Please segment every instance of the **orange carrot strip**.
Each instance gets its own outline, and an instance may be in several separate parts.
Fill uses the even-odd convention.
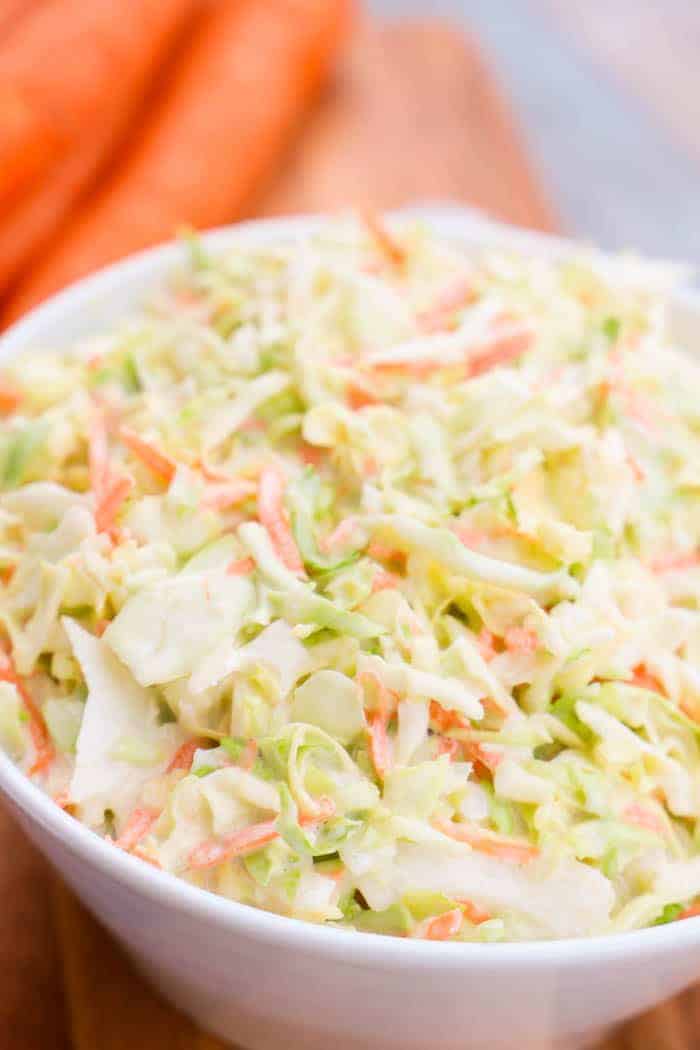
[[[130,494],[134,486],[133,478],[114,476],[107,485],[96,505],[94,514],[96,527],[98,532],[108,532],[113,529],[115,518],[122,504]]]
[[[429,715],[431,720],[437,725],[441,732],[446,732],[451,729],[458,728],[467,728],[469,725],[468,721],[458,711],[446,709],[435,700],[431,700],[429,706]]]
[[[665,833],[664,825],[658,815],[637,802],[633,802],[626,807],[622,813],[623,817],[626,821],[646,830],[649,830],[655,833],[663,836]]]
[[[406,553],[399,549],[390,547],[390,546],[373,541],[367,547],[367,555],[375,560],[386,561],[404,561],[406,557]]]
[[[374,575],[372,581],[371,589],[373,593],[388,589],[395,589],[399,586],[401,578],[394,574],[386,571],[382,569],[377,571]]]
[[[539,638],[537,634],[534,630],[517,626],[513,626],[506,629],[504,636],[504,641],[506,649],[512,652],[529,653],[535,653],[539,647]]]
[[[117,112],[126,124],[149,85],[149,80],[176,32],[194,9],[193,0],[93,0],[83,5],[66,0],[42,0],[0,41],[0,112],[4,134],[0,138],[0,214],[41,176],[48,175],[57,158],[68,155],[100,120]]]
[[[217,865],[225,861],[248,854],[262,848],[278,837],[276,821],[270,821],[248,827],[229,836],[219,841],[209,840],[194,848],[189,855],[189,866],[194,869],[202,869]]]
[[[700,915],[700,901],[688,907],[677,916],[677,921],[688,919]]]
[[[385,259],[393,266],[399,267],[405,264],[407,256],[406,251],[396,238],[386,227],[378,215],[370,209],[366,209],[360,214],[376,246]]]
[[[239,763],[241,768],[247,771],[252,770],[256,760],[258,752],[258,747],[257,743],[254,739],[250,739],[246,744],[241,754]]]
[[[437,751],[438,755],[448,755],[450,762],[457,759],[462,749],[459,741],[453,738],[442,737],[438,739]]]
[[[4,380],[0,382],[0,414],[5,415],[9,415],[16,411],[23,399],[23,393],[18,389],[8,382]]]
[[[0,650],[0,681],[7,681],[15,686],[21,698],[29,719],[29,728],[33,746],[35,751],[35,759],[29,770],[29,775],[45,771],[55,758],[56,754],[44,717],[28,690],[23,679],[19,675],[16,670],[11,656],[6,652]]]
[[[348,31],[355,0],[249,0],[208,4],[168,87],[151,112],[130,152],[108,182],[84,207],[33,271],[8,308],[7,319],[15,317],[62,286],[100,266],[165,239],[182,225],[204,228],[241,217],[274,171],[300,120],[318,94]],[[115,8],[111,17],[116,24],[122,18]]]
[[[468,823],[455,823],[450,821],[438,820],[434,824],[437,830],[455,840],[469,844],[473,849],[486,854],[512,863],[523,864],[532,860],[540,854],[538,848],[528,843],[503,836]]]
[[[634,668],[630,681],[633,684],[641,688],[645,689],[665,695],[664,687],[657,677],[650,673],[642,663]]]
[[[448,326],[456,311],[474,302],[477,297],[473,284],[466,277],[461,277],[439,295],[433,304],[417,316],[417,324],[424,332],[431,333],[443,330]]]
[[[460,540],[464,545],[470,548],[477,548],[486,541],[492,538],[491,534],[483,530],[475,529],[467,525],[456,523],[450,529]]]
[[[211,485],[205,493],[202,500],[202,506],[216,510],[223,510],[241,503],[257,493],[257,483],[250,479],[240,478],[223,483]]]
[[[382,712],[376,712],[368,717],[369,748],[371,760],[378,777],[383,780],[391,768],[392,763],[387,730],[388,720],[386,715]]]
[[[277,828],[277,821],[273,820],[250,826],[220,840],[212,839],[200,844],[189,854],[189,866],[194,869],[208,868],[255,851],[275,840],[279,835]],[[299,817],[299,824],[304,825],[322,822],[334,816],[336,808],[331,799],[320,798],[314,812]]]
[[[481,908],[472,901],[467,899],[456,898],[464,915],[473,925],[478,925],[491,919],[491,914],[487,911]]]
[[[396,696],[381,681],[377,676],[371,673],[365,672],[358,676],[358,680],[361,686],[370,685],[376,692],[378,696],[378,708],[367,716],[367,727],[370,757],[378,777],[382,780],[392,767],[391,751],[387,730],[391,714],[396,705]]]
[[[346,400],[349,407],[354,411],[358,411],[366,407],[379,403],[379,399],[366,389],[354,383],[349,383],[346,389]]]
[[[503,760],[503,754],[493,750],[476,741],[462,741],[463,749],[467,758],[475,764],[477,773],[485,771],[487,775],[492,775]]]
[[[351,516],[341,521],[329,535],[321,539],[319,545],[324,552],[329,552],[347,543],[352,537],[357,525],[357,518]]]
[[[652,561],[650,567],[653,572],[660,574],[667,572],[696,567],[700,562],[700,552],[696,551],[686,553],[672,554],[666,555]]]
[[[132,856],[136,857],[156,868],[162,871],[162,866],[156,858],[149,855],[142,849],[137,846],[130,851]]]
[[[495,646],[495,635],[485,627],[482,627],[477,636],[477,644],[482,658],[488,662],[497,655],[497,650]]]
[[[172,481],[177,469],[177,463],[128,427],[122,426],[119,430],[119,438],[132,454],[142,462],[151,472],[155,474],[168,484]]]
[[[251,573],[255,570],[255,563],[253,559],[249,557],[245,557],[237,560],[230,563],[226,570],[228,575],[247,575]]]
[[[530,348],[534,339],[534,334],[530,328],[524,327],[506,334],[498,335],[486,346],[482,346],[479,352],[469,357],[467,364],[468,373],[470,377],[478,376],[496,367],[510,362],[517,359]]]
[[[166,773],[178,770],[189,772],[191,768],[195,753],[202,745],[203,741],[198,738],[193,738],[180,746],[174,755],[166,769]]]
[[[428,940],[441,941],[448,940],[457,934],[463,925],[464,915],[461,907],[446,912],[427,921],[422,928],[422,937]]]
[[[290,570],[299,574],[304,574],[303,562],[290,527],[283,501],[285,480],[281,471],[274,467],[266,467],[261,473],[258,485],[258,511],[261,522],[264,526],[280,559]]]
[[[135,809],[128,819],[126,824],[120,836],[116,839],[114,844],[121,849],[130,852],[144,838],[160,815],[160,811],[144,807]]]

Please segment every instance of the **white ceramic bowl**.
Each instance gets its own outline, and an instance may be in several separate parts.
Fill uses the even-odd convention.
[[[700,918],[628,934],[573,941],[485,945],[407,941],[324,928],[267,913],[202,892],[113,848],[60,810],[0,754],[0,790],[26,832],[92,912],[122,942],[138,966],[171,1001],[213,1033],[252,1050],[373,1048],[377,1050],[536,1050],[555,1045],[570,1048],[593,1031],[619,1021],[681,990],[700,975]],[[20,322],[0,340],[1,359],[48,344],[55,345],[107,326],[140,300],[146,287],[155,284],[179,257],[180,248],[170,244],[108,269],[64,292]],[[434,219],[439,231],[477,243],[504,237],[504,228],[487,227],[470,214],[443,212]],[[265,238],[307,230],[313,219],[258,223],[209,235],[208,243],[221,245],[233,237]],[[700,342],[700,296],[686,294],[674,300],[674,322],[681,333]],[[572,248],[564,242],[508,230],[505,235],[533,251],[560,254]]]

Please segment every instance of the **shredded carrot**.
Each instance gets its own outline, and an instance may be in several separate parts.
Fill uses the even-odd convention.
[[[205,493],[202,500],[202,506],[209,509],[222,510],[238,505],[257,493],[257,484],[253,479],[241,478],[222,483],[211,485]]]
[[[177,463],[131,429],[127,427],[121,426],[118,433],[120,440],[132,453],[138,459],[153,473],[169,485],[175,476]]]
[[[481,828],[472,824],[439,820],[433,825],[442,833],[458,841],[466,843],[479,852],[513,863],[522,864],[529,862],[539,855],[538,848],[526,842],[504,836]]]
[[[229,575],[248,575],[255,570],[255,563],[253,559],[249,557],[245,557],[234,561],[227,566],[226,573]]]
[[[438,739],[437,751],[438,755],[447,755],[450,761],[454,761],[459,757],[461,750],[461,745],[459,741],[453,738],[442,737]]]
[[[650,673],[643,664],[635,666],[630,680],[635,686],[665,695],[664,687],[657,677]]]
[[[383,712],[376,712],[368,717],[369,748],[371,760],[378,777],[383,780],[391,768],[392,763],[387,730],[388,718]]]
[[[58,807],[65,810],[69,809],[73,804],[68,791],[64,790],[54,796],[53,800]]]
[[[490,540],[492,536],[484,530],[475,529],[460,523],[455,523],[451,528],[451,530],[465,546],[471,549],[478,548],[486,541]]]
[[[97,498],[94,514],[96,528],[98,532],[109,532],[113,529],[116,516],[121,506],[130,494],[134,485],[133,478],[112,476],[104,487],[101,493]]]
[[[114,844],[128,853],[141,842],[160,815],[160,811],[144,807],[140,807],[135,809],[129,818],[120,836],[116,839]]]
[[[700,563],[700,551],[693,551],[687,553],[669,554],[656,559],[652,561],[650,567],[653,572],[660,574],[667,572],[697,567]]]
[[[283,501],[285,480],[280,470],[275,467],[266,467],[261,473],[258,486],[258,511],[260,519],[267,531],[278,555],[287,568],[300,575],[304,575],[303,562],[290,527]]]
[[[23,399],[23,394],[19,389],[13,386],[5,379],[0,382],[0,414],[5,415],[9,415],[16,411]]]
[[[17,565],[9,565],[0,569],[0,582],[5,586],[9,585],[13,578],[17,569]]]
[[[376,572],[373,577],[371,588],[373,593],[388,589],[396,589],[400,583],[400,577],[397,576],[382,569]]]
[[[181,745],[174,755],[167,767],[166,772],[171,772],[177,770],[190,771],[195,753],[202,745],[203,741],[198,738],[194,738]]]
[[[400,267],[405,264],[407,257],[406,251],[394,236],[388,230],[377,214],[366,208],[362,213],[362,218],[378,250],[387,262],[396,267]]]
[[[677,916],[677,921],[688,919],[700,915],[700,902],[697,902],[687,908]]]
[[[240,757],[240,767],[245,770],[248,771],[252,770],[256,760],[258,752],[258,746],[255,739],[250,739],[247,743]]]
[[[189,866],[194,869],[201,869],[211,867],[233,858],[243,856],[262,848],[278,837],[276,821],[269,821],[248,827],[220,840],[209,840],[194,848],[189,855]]]
[[[432,333],[444,330],[449,327],[457,310],[473,303],[477,299],[477,294],[471,281],[464,277],[460,277],[439,295],[432,305],[418,315],[417,320],[419,326],[424,332]]]
[[[633,456],[631,452],[627,451],[626,456],[626,461],[632,472],[637,483],[643,483],[646,479],[646,474],[636,458]]]
[[[532,653],[536,652],[539,646],[539,638],[536,632],[531,629],[517,626],[513,626],[506,629],[504,636],[504,641],[506,649],[512,652],[527,653]]]
[[[346,388],[346,400],[349,407],[354,411],[359,411],[367,407],[378,403],[380,400],[365,388],[355,383],[350,382]]]
[[[663,836],[665,832],[664,826],[658,815],[638,802],[632,802],[622,811],[623,818],[629,823]]]
[[[462,714],[454,710],[446,709],[435,700],[431,700],[429,706],[429,715],[431,720],[437,725],[441,732],[445,732],[455,728],[468,728],[469,724]]]
[[[503,760],[503,756],[501,752],[492,749],[477,741],[463,741],[463,749],[468,759],[473,762],[480,769],[485,770],[487,775],[492,775]]]
[[[463,925],[464,915],[462,908],[456,908],[428,920],[422,927],[422,937],[427,940],[442,941],[448,940],[457,934]]]
[[[488,662],[498,654],[495,644],[495,635],[485,627],[482,627],[477,636],[477,644],[480,653],[484,660]]]
[[[137,846],[130,851],[132,856],[136,857],[143,861],[160,870],[162,870],[162,866],[156,858],[150,855],[144,850]]]
[[[200,472],[207,481],[227,483],[234,480],[230,475],[223,471],[218,470],[210,466],[200,459],[198,459],[194,462],[193,467]]]
[[[472,901],[467,899],[456,898],[464,915],[472,924],[477,925],[490,920],[492,916],[489,912],[481,908]]]
[[[30,734],[35,753],[34,761],[28,771],[30,776],[45,771],[54,761],[56,754],[44,717],[27,688],[23,679],[17,672],[11,657],[6,651],[0,651],[0,681],[5,681],[14,685],[20,696],[28,717]]]
[[[301,461],[307,465],[316,468],[320,466],[323,461],[325,453],[324,449],[313,445],[307,442],[301,442],[298,448],[298,455]]]
[[[534,332],[528,327],[523,327],[495,336],[490,343],[481,347],[479,352],[469,357],[467,364],[468,376],[473,377],[478,376],[496,367],[510,362],[517,359],[531,347],[534,339]]]
[[[321,539],[319,545],[324,552],[329,552],[334,549],[342,546],[351,540],[353,533],[357,526],[357,518],[351,516],[340,522],[333,531],[326,537]]]
[[[378,707],[367,716],[367,727],[370,757],[378,777],[383,779],[392,766],[391,750],[387,731],[389,721],[396,705],[396,695],[384,685],[378,677],[371,673],[365,672],[358,676],[358,681],[364,689],[367,685],[374,690],[378,698]]]
[[[404,562],[406,558],[405,552],[381,543],[373,541],[367,547],[366,551],[367,555],[375,560],[382,561],[396,562],[397,561]]]
[[[215,866],[229,860],[246,855],[264,847],[279,837],[276,820],[250,826],[220,840],[209,840],[194,848],[189,855],[189,866],[194,869],[202,869]],[[320,799],[317,812],[300,817],[300,824],[317,823],[330,818],[335,812],[335,805],[329,799]]]

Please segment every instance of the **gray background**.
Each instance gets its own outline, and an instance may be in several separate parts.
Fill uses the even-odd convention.
[[[639,250],[700,262],[700,15],[700,0],[370,0],[370,10],[389,16],[437,14],[447,16],[469,28],[479,40],[517,114],[534,163],[567,231],[590,237],[607,247]]]

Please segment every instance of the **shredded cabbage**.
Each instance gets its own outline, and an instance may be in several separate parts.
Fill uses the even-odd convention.
[[[668,344],[662,287],[650,269],[580,257],[553,262],[494,247],[470,251],[419,226],[380,227],[339,220],[308,236],[257,244],[234,240],[218,257],[191,247],[187,263],[118,331],[6,366],[3,382],[17,394],[0,436],[0,624],[6,653],[0,669],[0,745],[71,814],[123,848],[212,892],[305,920],[400,936],[479,941],[585,936],[684,919],[700,899],[700,374],[691,358]]]

